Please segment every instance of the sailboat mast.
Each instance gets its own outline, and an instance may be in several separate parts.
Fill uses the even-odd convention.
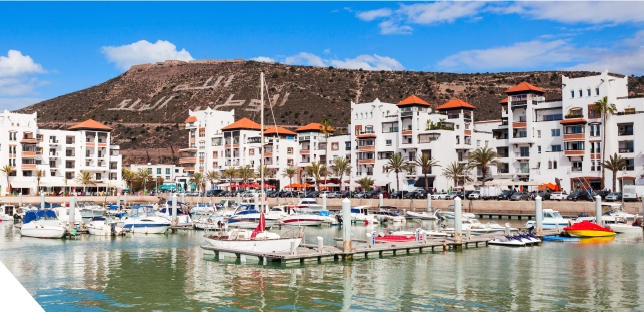
[[[260,132],[260,178],[261,182],[260,187],[260,193],[261,197],[260,202],[260,209],[265,210],[264,197],[264,153],[264,73],[261,71],[260,76],[261,83],[260,84],[260,119],[261,123]]]

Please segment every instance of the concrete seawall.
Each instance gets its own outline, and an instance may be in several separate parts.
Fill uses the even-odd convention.
[[[476,213],[483,212],[506,213],[523,213],[527,214],[535,212],[535,201],[509,201],[505,200],[499,201],[494,200],[486,201],[469,201],[465,200],[463,204],[463,211]],[[595,207],[593,202],[543,201],[543,208],[556,210],[565,215],[576,215],[583,213],[594,215]],[[383,205],[395,207],[400,210],[424,210],[427,204],[425,200],[417,200],[383,199]],[[157,203],[163,197],[151,196],[127,196],[127,204]],[[100,205],[104,204],[115,203],[118,198],[114,196],[88,196],[77,198],[80,200],[93,201]],[[378,207],[379,199],[351,199],[352,206],[366,205],[374,208]],[[298,202],[298,198],[269,198],[268,202],[271,206],[275,205],[294,204]],[[217,203],[223,199],[219,197],[211,198],[185,197],[186,203],[191,204],[200,202]],[[631,213],[642,214],[642,202],[627,202],[624,208]],[[432,200],[432,207],[440,209],[446,209],[454,202],[450,200]],[[340,210],[342,199],[336,198],[331,198],[326,201],[330,210]],[[69,202],[70,197],[45,197],[46,202],[62,204]],[[23,204],[40,204],[40,196],[23,196],[22,200]],[[0,203],[7,203],[17,205],[19,200],[17,196],[0,197]],[[321,203],[321,199],[317,199],[317,203]],[[125,197],[121,196],[121,203]],[[235,201],[235,198],[228,198]]]

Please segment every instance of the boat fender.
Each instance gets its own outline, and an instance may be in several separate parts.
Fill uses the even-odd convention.
[[[365,225],[369,225],[369,221],[367,220],[365,220]]]

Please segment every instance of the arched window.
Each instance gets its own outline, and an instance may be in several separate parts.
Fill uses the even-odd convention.
[[[549,160],[548,163],[548,169],[552,169],[552,161]]]
[[[553,169],[557,169],[557,162],[556,159],[553,163]]]

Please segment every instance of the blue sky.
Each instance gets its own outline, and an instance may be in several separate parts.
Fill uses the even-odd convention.
[[[97,84],[123,73],[130,65],[173,59],[228,59],[239,58],[281,62],[290,64],[371,69],[465,72],[493,72],[547,70],[591,70],[643,75],[644,69],[644,2],[477,2],[194,2],[186,3],[164,2],[103,2],[99,3],[53,2],[0,3],[0,109],[15,109]]]

